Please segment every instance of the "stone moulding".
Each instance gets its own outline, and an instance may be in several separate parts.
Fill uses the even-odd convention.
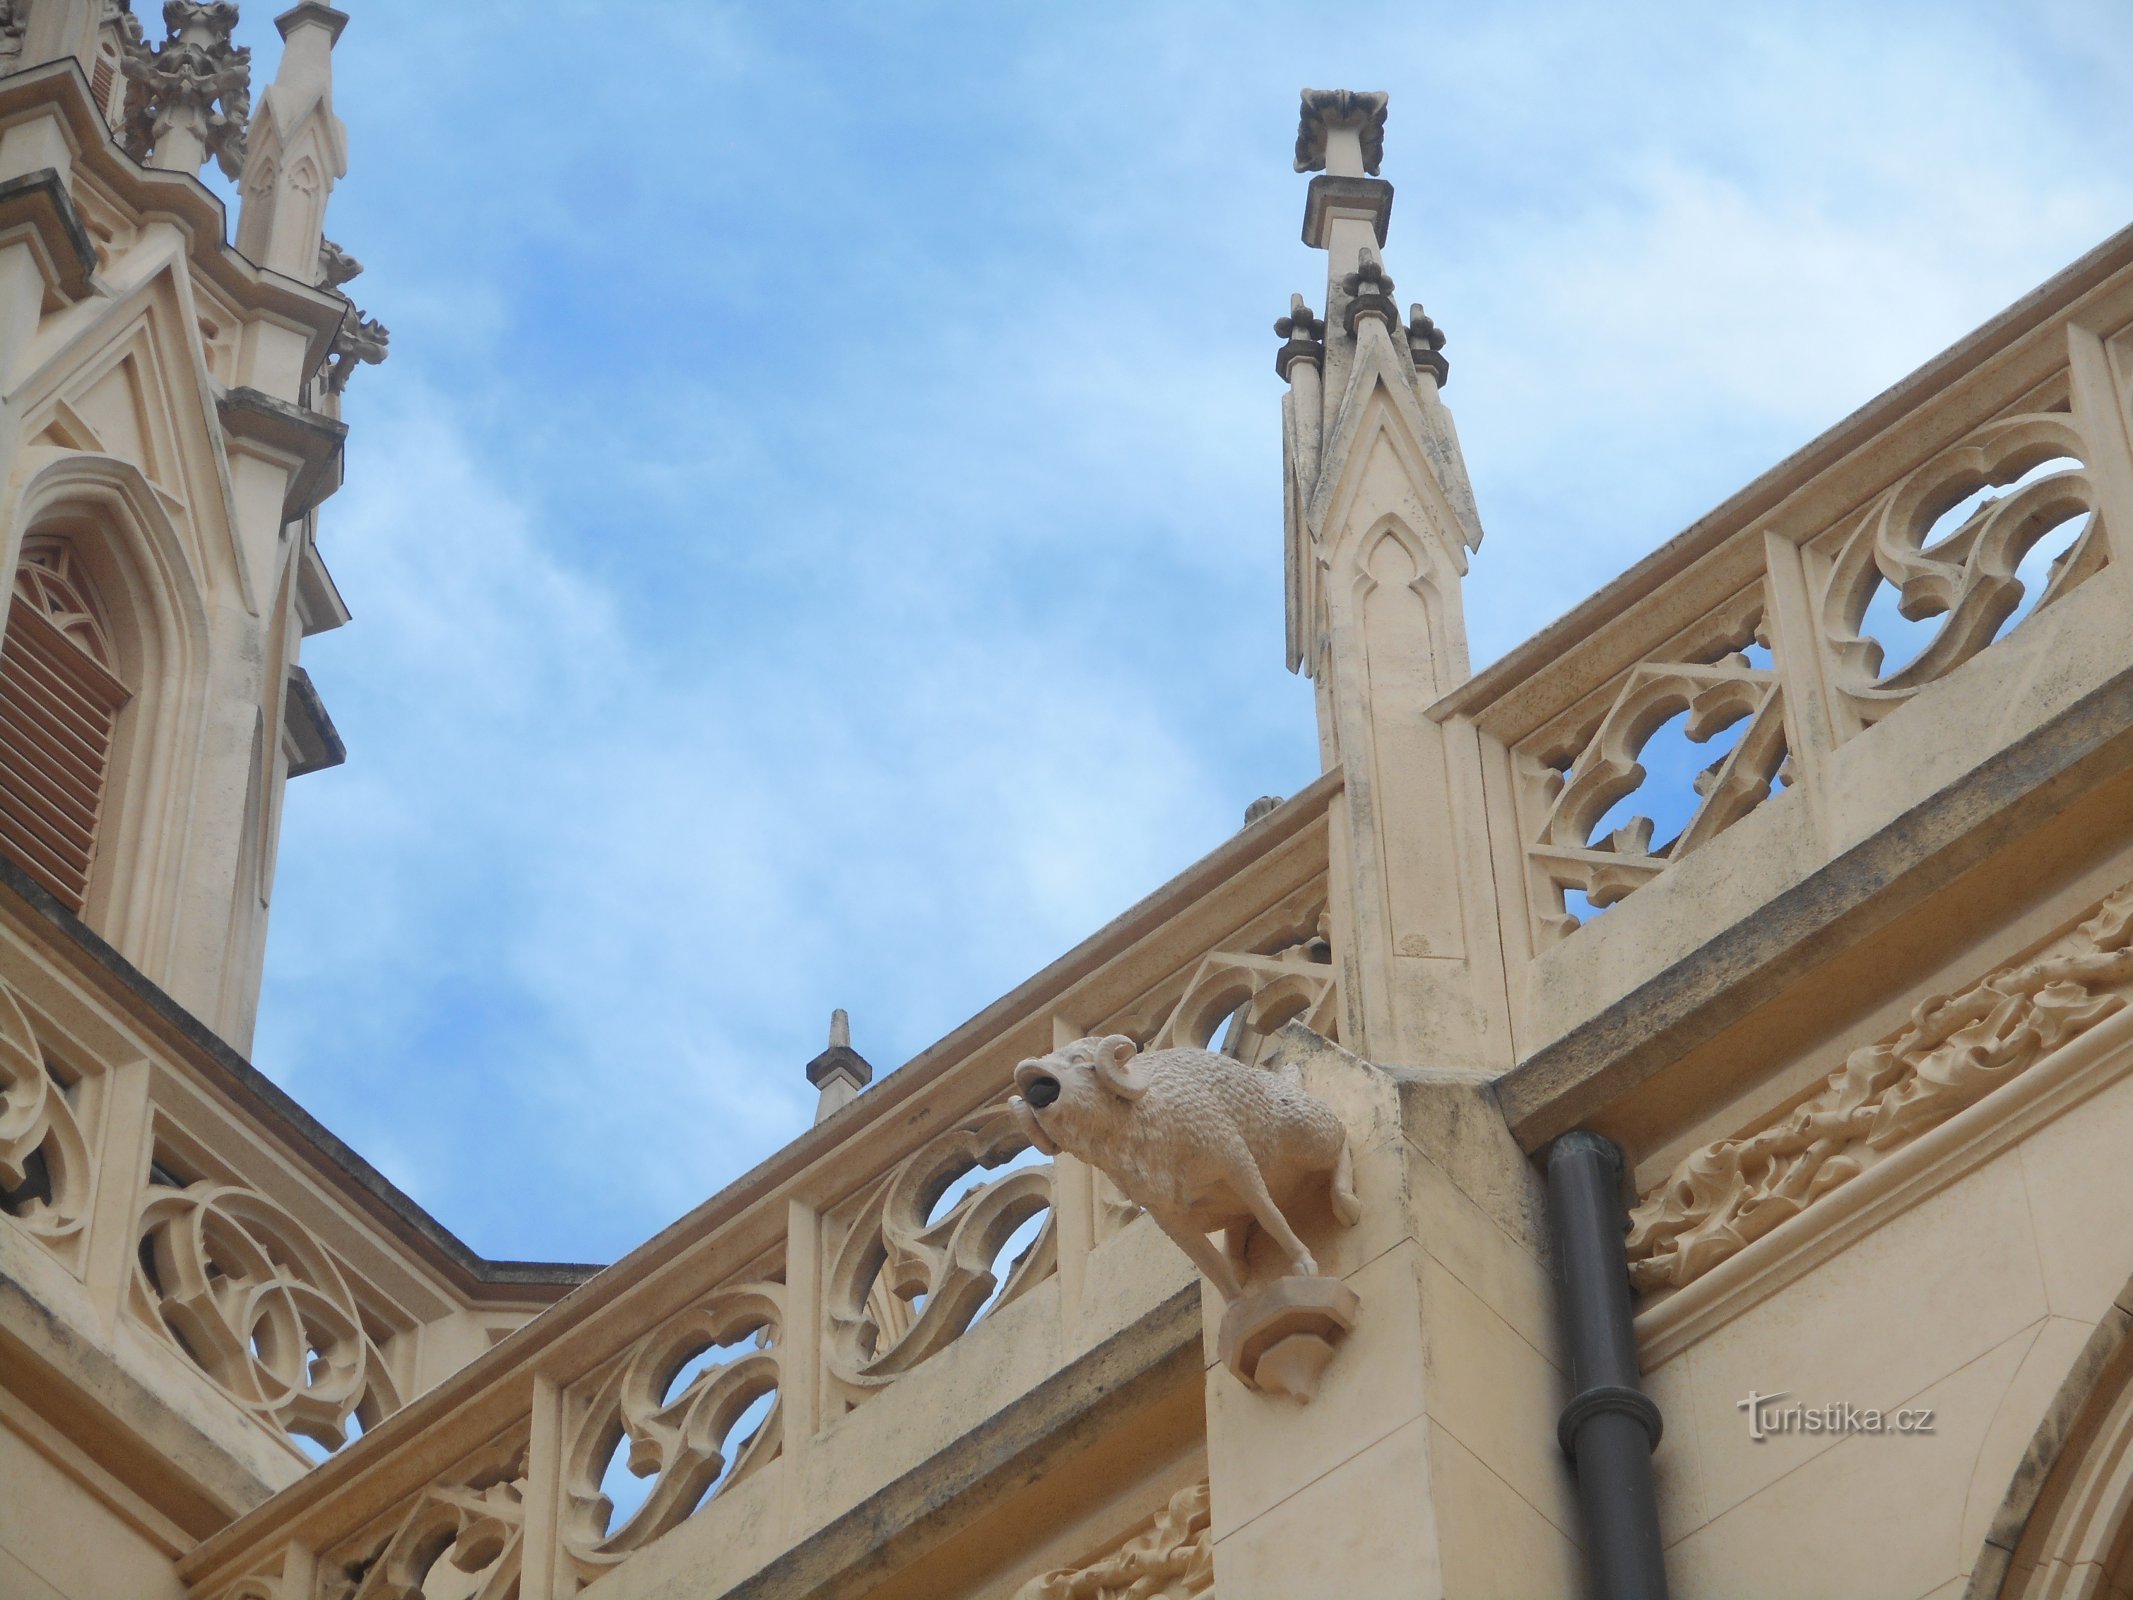
[[[1683,1287],[1907,1145],[2009,1082],[2124,1007],[2133,981],[2133,884],[2108,895],[2071,931],[1953,995],[1923,1000],[1893,1037],[1853,1050],[1815,1095],[1763,1130],[1706,1145],[1683,1160],[1660,1188],[1633,1210],[1628,1251],[1633,1286],[1644,1292]]]

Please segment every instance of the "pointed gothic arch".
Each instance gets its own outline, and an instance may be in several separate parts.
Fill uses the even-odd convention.
[[[24,486],[16,521],[24,530],[23,553],[65,547],[73,582],[94,595],[108,669],[127,693],[113,715],[93,856],[87,865],[77,907],[96,930],[136,962],[160,960],[174,934],[186,833],[203,732],[209,659],[209,629],[205,602],[181,537],[153,487],[134,465],[110,456],[68,452],[36,471]]]
[[[1975,1564],[1965,1600],[2029,1600],[2033,1597],[2118,1595],[2133,1584],[2133,1309],[2133,1280],[2129,1280],[2084,1345],[2045,1411],[2005,1491]]]
[[[4,635],[0,635],[0,851],[72,910],[82,911],[103,811],[115,721],[132,695],[120,675],[100,592],[70,537],[47,533],[25,540],[13,577]]]

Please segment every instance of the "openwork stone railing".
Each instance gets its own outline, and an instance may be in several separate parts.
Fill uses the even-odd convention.
[[[2064,367],[1995,416],[1970,428],[1853,511],[1796,543],[1786,536],[1761,540],[1762,574],[1518,742],[1513,754],[1536,932],[1544,941],[1569,937],[1589,915],[1616,903],[1738,822],[1793,779],[1794,745],[1806,761],[1825,755],[1963,666],[2009,630],[2052,606],[2105,566],[2109,553],[2090,456],[2125,449],[2116,415],[2074,415],[2070,369]],[[1643,759],[1668,730],[1679,732],[1666,764]],[[1807,602],[1795,608],[1772,605],[1776,591]]]
[[[1295,1017],[1337,1036],[1340,1010],[1326,929],[1327,809],[1339,781],[1328,778],[1263,819],[1044,973],[868,1092],[506,1342],[435,1387],[185,1560],[180,1569],[202,1599],[357,1600],[448,1592],[534,1600],[594,1584],[624,1561],[683,1562],[694,1585],[721,1590],[951,1442],[961,1431],[1174,1295],[1190,1278],[1182,1258],[1099,1176],[1069,1157],[1042,1160],[1005,1114],[1016,1061],[1086,1032],[1126,1032],[1145,1044],[1190,1040],[1257,1060],[1274,1030]],[[1120,1573],[1174,1575],[1199,1594],[1208,1566],[1204,1485],[1111,1561]],[[493,1441],[441,1473],[433,1462],[464,1438]],[[1052,1593],[1109,1593],[1102,1582],[1054,1574]]]
[[[274,1090],[11,870],[0,892],[0,1271],[86,1345],[108,1346],[114,1324],[136,1332],[116,1345],[133,1381],[164,1403],[216,1421],[218,1445],[259,1481],[280,1484],[397,1410],[403,1400],[584,1279],[590,1269],[505,1266],[505,1281],[326,1137]]]
[[[1585,1022],[2133,663],[2124,617],[2133,603],[2133,449],[2127,434],[2133,382],[2133,234],[2107,244],[1744,490],[1571,613],[1430,709],[1445,724],[1471,724],[1478,741],[1518,1048],[1527,1054]]]

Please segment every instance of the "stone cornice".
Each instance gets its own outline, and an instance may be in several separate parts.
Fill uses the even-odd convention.
[[[172,222],[187,241],[187,256],[194,269],[245,313],[272,318],[306,333],[305,374],[314,372],[327,354],[346,308],[340,297],[257,266],[229,244],[225,206],[195,176],[144,168],[119,148],[97,111],[78,63],[71,58],[0,78],[0,128],[43,112],[58,118],[78,166],[139,216]]]
[[[71,301],[87,294],[97,261],[93,243],[57,171],[48,167],[0,183],[0,241],[29,238],[48,286],[48,296],[54,291]]]
[[[283,522],[295,521],[339,488],[347,426],[338,420],[297,406],[250,387],[236,387],[217,395],[217,413],[226,435],[285,459],[294,464],[282,511]]]
[[[2120,674],[1821,867],[1569,1032],[1531,1054],[1497,1083],[1499,1105],[1522,1147],[1536,1152],[1558,1133],[1587,1122],[1691,1050],[1775,999],[1823,965],[1913,911],[1992,855],[2046,826],[2096,787],[2133,771],[2133,670]]]

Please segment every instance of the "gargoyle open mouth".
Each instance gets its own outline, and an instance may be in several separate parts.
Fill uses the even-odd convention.
[[[1054,1103],[1060,1097],[1061,1087],[1057,1079],[1050,1076],[1032,1076],[1028,1082],[1022,1086],[1024,1096],[1032,1107],[1041,1109]]]

